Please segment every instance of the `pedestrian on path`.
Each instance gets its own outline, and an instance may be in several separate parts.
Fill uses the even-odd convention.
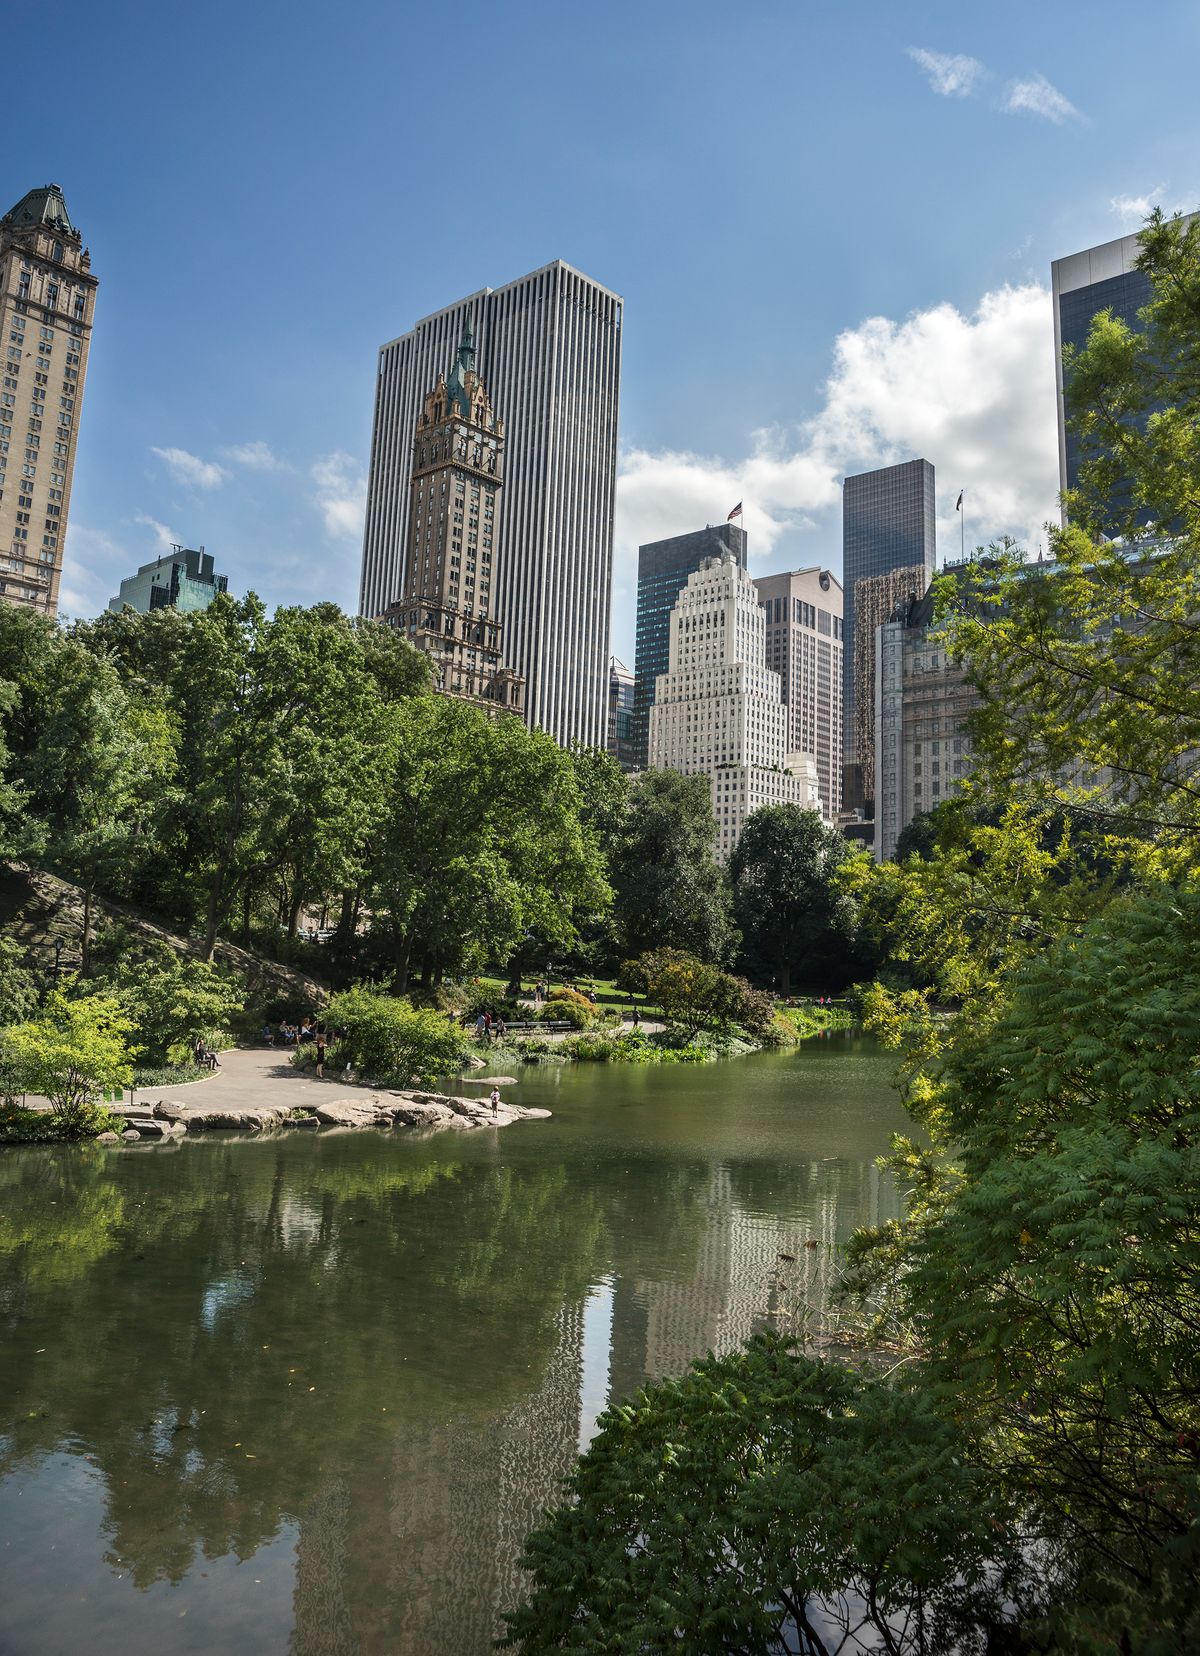
[[[324,1024],[317,1024],[315,1035],[316,1073],[319,1078],[323,1079],[328,1037]]]

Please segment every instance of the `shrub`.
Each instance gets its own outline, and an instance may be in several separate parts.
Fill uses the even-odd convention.
[[[587,1029],[595,1020],[595,1010],[581,996],[569,999],[548,1000],[540,1013],[540,1020],[546,1022],[568,1022],[577,1030]]]
[[[0,1070],[13,1090],[47,1097],[58,1127],[64,1136],[80,1136],[99,1131],[97,1106],[131,1084],[133,1076],[132,1055],[127,1041],[133,1026],[119,1001],[112,995],[95,995],[71,1001],[57,990],[48,997],[41,1017],[0,1030]]]
[[[414,1077],[423,1078],[454,1070],[468,1057],[469,1047],[461,1031],[442,1013],[359,987],[335,995],[326,1007],[325,1022],[339,1031],[339,1057],[372,1083],[408,1086]]]
[[[752,989],[748,983],[679,950],[664,948],[647,953],[622,967],[619,982],[632,990],[643,992],[660,1005],[667,1019],[680,1025],[691,1037],[702,1031],[720,1033],[743,1029],[756,1038],[770,1030],[774,1019],[774,1006],[769,996]]]
[[[590,1012],[594,1010],[592,1002],[582,993],[566,986],[561,986],[550,989],[546,997],[547,1002],[573,1004]]]

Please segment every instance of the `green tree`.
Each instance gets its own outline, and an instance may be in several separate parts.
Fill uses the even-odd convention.
[[[133,1027],[116,997],[109,995],[95,995],[73,1000],[57,990],[48,997],[41,1017],[0,1029],[0,1067],[8,1080],[23,1091],[47,1097],[59,1128],[69,1136],[88,1132],[96,1126],[96,1106],[133,1082],[132,1055],[127,1041]]]
[[[754,970],[770,972],[784,997],[791,992],[793,973],[811,985],[840,988],[859,975],[856,903],[839,875],[856,854],[843,834],[824,825],[818,812],[787,804],[760,808],[749,817],[729,862],[734,914],[742,933],[744,957]]]
[[[373,1082],[407,1087],[416,1079],[433,1077],[458,1069],[470,1050],[458,1026],[444,1014],[427,1008],[416,1009],[406,1002],[358,987],[332,997],[325,1011],[326,1023],[339,1032],[339,1057]]]
[[[776,1337],[758,1337],[739,1353],[697,1362],[686,1377],[662,1382],[607,1410],[568,1485],[569,1499],[531,1533],[523,1561],[532,1583],[526,1603],[507,1615],[507,1646],[531,1656],[552,1651],[802,1652],[814,1656],[876,1648],[898,1655],[966,1649],[982,1627],[998,1630],[1008,1618],[1002,1595],[1015,1589],[1018,1571],[1004,1534],[1005,1507],[981,1470],[964,1463],[958,1431],[926,1395],[835,1364],[810,1361]]]
[[[707,778],[665,770],[645,772],[632,783],[628,813],[612,844],[609,872],[614,891],[614,925],[620,949],[628,957],[661,947],[680,948],[716,965],[731,960],[738,941],[727,884],[714,855],[716,832]]]
[[[619,980],[622,987],[645,994],[651,1004],[659,1006],[668,1020],[679,1025],[689,1041],[702,1030],[725,1035],[739,1029],[758,1035],[767,1031],[773,1019],[773,1006],[769,997],[753,990],[747,982],[682,951],[661,947],[623,965]]]
[[[206,962],[182,958],[164,947],[147,959],[125,960],[107,975],[106,988],[116,995],[129,1018],[134,1039],[146,1065],[157,1066],[186,1061],[198,1036],[210,1041],[225,1035],[244,1002],[244,989],[229,974]]]

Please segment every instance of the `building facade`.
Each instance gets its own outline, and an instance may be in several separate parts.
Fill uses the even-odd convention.
[[[607,752],[616,760],[623,770],[630,771],[637,768],[633,737],[634,690],[634,673],[615,655],[610,659],[607,740]]]
[[[731,552],[705,559],[678,596],[670,618],[668,670],[658,678],[654,705],[650,708],[649,767],[708,777],[717,829],[717,854],[725,859],[733,850],[748,816],[761,806],[788,803],[819,811],[820,799],[816,764],[810,756],[788,750],[788,713],[782,701],[779,675],[765,665],[765,618],[753,581]]]
[[[413,439],[404,590],[399,603],[388,607],[383,618],[435,662],[439,691],[493,710],[524,713],[524,678],[505,664],[503,630],[495,611],[499,555],[498,506],[504,478],[505,427],[494,411],[484,383],[476,371],[473,332],[467,322],[450,375],[439,373],[435,387],[425,396]]]
[[[498,290],[484,289],[422,320],[409,332],[383,346],[379,353],[360,595],[361,614],[381,617],[406,591],[411,509],[410,464],[420,400],[453,355],[468,323],[473,331],[477,370],[504,417],[508,472],[495,523],[506,554],[494,587],[491,613],[504,627],[508,661],[526,681],[526,720],[562,741],[604,747],[607,721],[610,599],[623,301],[619,296],[558,260]]]
[[[832,824],[841,810],[843,669],[842,652],[843,597],[841,583],[827,570],[814,568],[756,578],[755,585],[764,614],[767,665],[780,675],[782,696],[788,715],[787,747],[791,750],[811,755],[816,763],[823,817]]]
[[[856,764],[854,749],[856,690],[854,671],[856,627],[855,594],[859,580],[917,566],[926,571],[922,591],[932,577],[936,563],[935,468],[922,458],[845,478],[843,489],[843,586],[844,590],[843,661],[843,752],[845,763],[842,804],[849,809],[862,809],[868,796],[871,783]]]
[[[730,553],[742,569],[747,568],[747,538],[743,529],[731,522],[645,544],[639,547],[634,674],[633,749],[636,768],[645,768],[649,761],[649,722],[659,676],[668,670],[671,613],[680,592],[705,559]]]
[[[847,745],[854,769],[863,778],[863,809],[871,817],[875,798],[876,653],[879,628],[892,617],[898,605],[924,597],[930,583],[922,564],[860,579],[856,584],[855,597],[856,627],[854,645],[853,677],[855,688],[854,729],[848,733]]]
[[[1149,277],[1135,267],[1142,248],[1136,232],[1052,262],[1051,270],[1056,366],[1056,394],[1060,491],[1074,489],[1078,484],[1082,456],[1076,435],[1067,429],[1063,351],[1068,345],[1079,351],[1085,347],[1093,318],[1106,308],[1135,331],[1141,331],[1139,312],[1154,297]]]
[[[894,858],[899,837],[916,815],[929,810],[954,795],[971,769],[972,746],[965,722],[978,703],[978,694],[968,682],[964,669],[953,661],[933,631],[934,605],[931,593],[901,600],[893,616],[880,626],[877,637],[875,702],[875,858],[880,862]]]
[[[0,599],[56,615],[87,358],[98,282],[90,267],[90,254],[70,219],[60,185],[52,184],[30,192],[0,219],[0,344],[4,356],[0,408]]]
[[[227,577],[215,572],[213,556],[202,548],[190,549],[175,545],[170,552],[140,566],[136,574],[123,580],[117,595],[109,601],[108,610],[119,615],[127,609],[143,614],[169,606],[187,614],[206,609],[218,593],[227,591]]]

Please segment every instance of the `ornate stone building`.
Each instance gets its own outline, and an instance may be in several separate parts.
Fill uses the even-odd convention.
[[[97,282],[90,268],[90,254],[70,220],[60,186],[53,184],[28,192],[0,221],[0,350],[4,359],[0,392],[0,600],[31,606],[53,616],[57,609],[77,435]]]
[[[500,708],[523,716],[525,680],[504,662],[502,626],[496,615],[498,494],[503,482],[505,429],[476,370],[473,329],[467,322],[449,379],[441,373],[418,418],[413,442],[404,590],[400,600],[383,617],[436,662],[440,691],[494,711]]]

